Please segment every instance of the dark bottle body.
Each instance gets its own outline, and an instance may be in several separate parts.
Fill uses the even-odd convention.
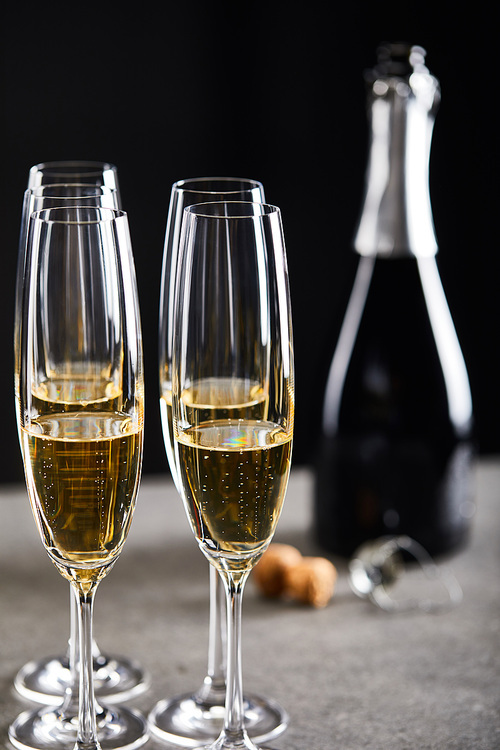
[[[434,257],[418,259],[414,257],[361,257],[355,283],[332,364],[324,403],[321,435],[316,457],[315,478],[315,532],[320,545],[333,553],[348,556],[363,542],[383,535],[408,534],[434,555],[452,550],[466,541],[473,512],[473,460],[472,409],[467,374],[440,281]]]

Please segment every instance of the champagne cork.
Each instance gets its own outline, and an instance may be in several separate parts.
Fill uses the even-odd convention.
[[[311,605],[316,608],[324,608],[333,596],[337,575],[336,569],[330,561],[322,557],[303,557],[300,564],[287,570],[286,575],[284,595],[296,600]]]
[[[286,597],[317,608],[324,608],[333,596],[337,577],[336,567],[328,559],[321,557],[304,557],[294,546],[276,543],[272,543],[254,568],[253,574],[256,585],[265,596],[272,597]]]
[[[253,573],[254,580],[261,591],[265,596],[272,597],[276,597],[283,594],[285,587],[285,576],[288,570],[301,563],[302,555],[294,546],[284,544],[272,543],[268,548],[254,568]]]

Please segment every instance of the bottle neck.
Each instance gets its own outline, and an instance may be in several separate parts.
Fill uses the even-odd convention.
[[[362,256],[406,257],[433,257],[438,250],[434,228],[429,190],[429,157],[435,112],[439,98],[439,84],[423,65],[408,76],[374,76],[370,82],[369,107],[371,136],[363,206],[354,242],[354,249]]]

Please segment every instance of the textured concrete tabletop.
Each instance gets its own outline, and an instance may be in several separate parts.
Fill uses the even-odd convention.
[[[262,599],[250,577],[245,592],[243,610],[243,661],[244,689],[276,698],[290,712],[289,730],[269,744],[277,750],[382,750],[466,749],[496,750],[500,745],[500,461],[482,459],[477,474],[477,510],[471,542],[465,550],[440,564],[450,566],[463,586],[464,600],[455,610],[439,615],[419,613],[388,615],[354,596],[348,585],[345,563],[335,560],[339,573],[335,596],[326,608],[318,610],[284,601]],[[207,668],[208,624],[208,565],[194,541],[180,501],[168,476],[144,477],[134,520],[123,554],[96,594],[94,635],[102,651],[136,658],[151,674],[151,688],[132,703],[146,714],[158,700],[198,688]],[[69,588],[48,559],[39,540],[23,486],[0,486],[0,735],[5,745],[9,723],[28,706],[14,691],[11,684],[18,669],[32,658],[64,652],[69,632]],[[294,469],[275,540],[296,545],[303,554],[321,554],[311,537],[311,476],[306,468]],[[152,750],[167,746],[152,738],[144,748]]]

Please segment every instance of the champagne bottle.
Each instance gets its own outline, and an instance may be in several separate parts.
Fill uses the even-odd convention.
[[[329,371],[323,403],[321,430],[315,465],[314,512],[315,531],[318,542],[331,552],[348,557],[360,543],[383,535],[408,534],[435,556],[465,544],[474,510],[473,491],[474,450],[472,402],[467,371],[436,264],[437,244],[432,215],[428,179],[431,136],[440,96],[440,85],[425,65],[425,50],[416,46],[389,44],[379,47],[377,66],[366,74],[371,133],[364,199],[353,247],[359,256],[355,279]]]

